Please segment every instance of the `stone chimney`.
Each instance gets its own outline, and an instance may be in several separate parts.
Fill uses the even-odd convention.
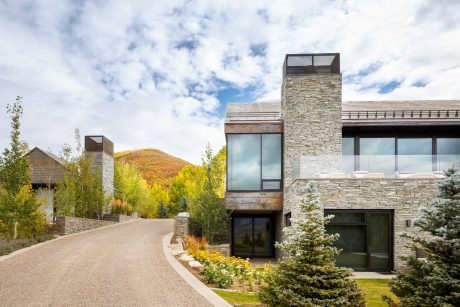
[[[287,54],[283,65],[282,98],[282,114],[284,121],[284,186],[287,187],[292,182],[293,174],[293,165],[300,156],[335,155],[340,156],[342,145],[342,125],[341,121],[342,103],[342,77],[340,71],[340,54],[336,53],[326,54]]]
[[[93,168],[96,169],[102,173],[102,178],[104,190],[107,197],[112,197],[114,193],[114,145],[107,137],[100,135],[97,136],[85,136],[85,150],[90,158],[93,159]]]

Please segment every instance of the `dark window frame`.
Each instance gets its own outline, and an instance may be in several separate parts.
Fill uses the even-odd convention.
[[[348,223],[344,222],[334,223],[332,219],[328,225],[335,226],[366,226],[366,269],[362,270],[356,268],[355,271],[365,271],[388,272],[394,270],[394,216],[395,218],[394,210],[390,209],[324,209],[324,216],[330,215],[334,215],[334,212],[347,213],[365,213],[365,218],[364,222],[352,222]],[[389,247],[389,260],[388,269],[378,269],[370,267],[370,246],[369,242],[370,242],[369,218],[371,213],[382,213],[389,214],[389,225],[388,229]]]
[[[283,186],[284,168],[284,134],[277,132],[272,132],[268,133],[225,133],[226,143],[226,191],[229,192],[279,192],[283,190],[284,184]],[[260,135],[260,174],[259,179],[260,177],[260,189],[256,190],[229,190],[228,185],[228,153],[228,135]],[[262,135],[280,135],[281,141],[280,147],[281,153],[280,158],[281,156],[281,169],[280,179],[263,179],[262,175],[263,163],[262,140]],[[263,182],[280,182],[280,189],[263,189]]]

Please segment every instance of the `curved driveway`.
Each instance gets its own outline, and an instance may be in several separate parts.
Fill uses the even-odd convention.
[[[1,262],[0,263],[0,306],[210,306],[209,302],[202,297],[182,279],[168,263],[163,253],[162,244],[162,237],[173,230],[173,220],[138,220],[122,224],[56,240]]]

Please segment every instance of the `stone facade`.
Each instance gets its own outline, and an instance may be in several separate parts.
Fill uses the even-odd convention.
[[[398,270],[403,267],[403,262],[400,257],[414,254],[413,251],[406,247],[407,241],[399,236],[402,232],[415,233],[416,228],[406,227],[406,220],[413,220],[417,218],[421,207],[425,206],[436,196],[436,181],[432,179],[311,179],[317,186],[324,209],[382,209],[393,210],[394,222],[393,255],[394,263],[394,269]],[[297,200],[305,194],[307,185],[310,180],[306,179],[300,179],[294,181],[285,191],[284,213],[291,212],[293,218],[299,218],[299,208],[296,206]]]
[[[342,125],[341,120],[342,104],[342,79],[340,74],[313,74],[311,75],[286,75],[283,80],[282,89],[282,116],[284,120],[284,137],[283,170],[284,185],[288,186],[292,181],[293,167],[299,156],[337,155],[341,157],[342,143]]]
[[[84,231],[98,228],[110,225],[117,223],[112,221],[83,218],[64,216],[66,217],[56,217],[56,223],[58,230],[59,235],[66,235],[80,232]]]
[[[189,217],[185,216],[175,216],[174,219],[174,235],[177,237],[184,238],[188,235],[190,230],[189,227]]]
[[[106,152],[88,152],[88,157],[93,160],[93,168],[102,171],[102,178],[104,190],[107,197],[112,197],[114,193],[114,158]]]

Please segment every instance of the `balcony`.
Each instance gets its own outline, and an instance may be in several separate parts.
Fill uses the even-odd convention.
[[[324,179],[357,178],[368,179],[372,178],[376,179],[381,178],[418,179],[433,179],[445,177],[443,171],[455,165],[457,168],[460,164],[460,155],[348,155],[342,156],[324,155],[322,156],[302,156],[298,157],[293,166],[293,179]]]

